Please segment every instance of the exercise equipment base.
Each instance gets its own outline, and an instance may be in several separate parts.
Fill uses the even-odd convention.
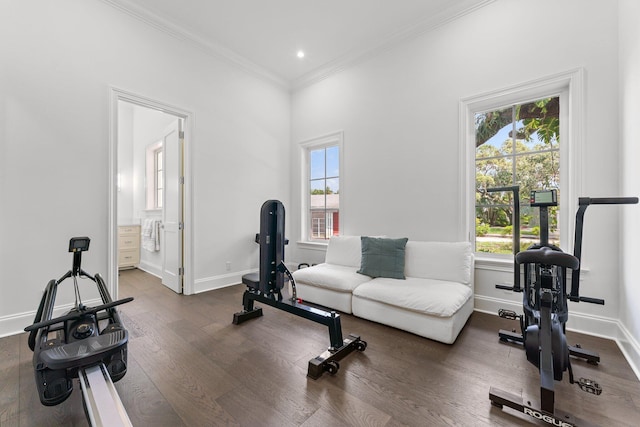
[[[570,355],[576,357],[586,360],[589,364],[596,365],[600,362],[600,357],[598,353],[588,350],[586,350],[578,346],[568,346],[569,352]]]
[[[555,409],[554,414],[549,413],[540,409],[536,409],[533,405],[531,400],[527,399],[525,404],[525,399],[521,396],[516,395],[493,387],[490,388],[489,396],[492,405],[501,409],[506,406],[533,418],[537,420],[541,420],[551,425],[562,427],[597,427],[597,425],[569,414],[559,409]]]
[[[362,351],[366,349],[367,343],[357,335],[351,334],[343,340],[339,314],[335,312],[324,311],[295,301],[279,300],[272,298],[254,290],[246,290],[243,297],[244,311],[234,313],[233,324],[237,325],[244,322],[263,315],[262,308],[253,306],[254,301],[258,301],[273,307],[324,325],[328,325],[331,345],[326,351],[309,361],[307,376],[315,380],[321,377],[324,372],[335,374],[339,369],[339,361],[355,350]]]
[[[343,340],[343,345],[335,351],[327,350],[320,355],[310,360],[308,364],[308,369],[307,376],[315,380],[322,376],[323,372],[329,372],[335,374],[339,368],[339,364],[337,362],[355,350],[364,351],[363,342],[358,335],[349,334],[349,336]]]
[[[501,329],[499,332],[500,341],[505,342],[509,342],[513,343],[522,344],[524,343],[524,340],[522,334],[521,334],[514,332]]]
[[[594,365],[598,365],[600,361],[600,357],[598,353],[593,351],[584,349],[577,345],[575,346],[568,346],[570,356],[578,358],[583,359],[588,363]],[[522,334],[511,331],[501,329],[498,334],[501,342],[509,343],[513,343],[523,345],[524,341]]]

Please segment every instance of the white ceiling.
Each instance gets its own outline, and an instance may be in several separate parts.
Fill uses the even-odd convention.
[[[102,0],[105,2],[175,35],[195,42],[209,50],[249,69],[291,87],[299,86],[320,78],[407,38],[424,32],[492,1],[488,0],[179,0]],[[297,50],[305,50],[305,59],[297,59]]]

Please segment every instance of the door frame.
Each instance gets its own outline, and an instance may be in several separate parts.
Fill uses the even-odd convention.
[[[183,141],[183,172],[184,176],[183,197],[184,208],[183,213],[183,266],[184,270],[183,281],[183,294],[189,295],[194,293],[193,262],[193,215],[191,142],[194,123],[194,114],[187,110],[111,86],[109,92],[109,181],[108,190],[109,198],[108,221],[108,262],[107,285],[114,300],[118,298],[118,252],[117,195],[118,145],[118,101],[122,101],[163,112],[183,119],[184,143]]]

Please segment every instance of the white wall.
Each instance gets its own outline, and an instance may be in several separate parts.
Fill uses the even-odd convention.
[[[200,290],[228,283],[238,283],[241,272],[257,267],[257,247],[252,238],[258,228],[260,205],[265,199],[278,198],[288,203],[290,119],[290,100],[288,91],[257,78],[193,46],[169,36],[97,0],[28,1],[13,0],[0,2],[0,151],[0,272],[0,335],[19,331],[31,322],[47,280],[60,277],[71,267],[71,258],[67,251],[69,237],[86,234],[92,238],[90,251],[82,258],[85,270],[107,274],[109,119],[109,90],[111,85],[194,113],[195,121],[193,129],[194,255],[196,289]],[[72,292],[61,292],[58,302],[72,303]],[[225,261],[232,261],[231,271],[226,270]]]
[[[619,38],[620,42],[620,101],[622,188],[625,195],[640,196],[640,169],[637,164],[640,157],[640,148],[637,125],[640,111],[640,4],[634,0],[619,0],[620,8],[619,12],[620,28]],[[631,206],[623,210],[621,254],[621,305],[620,316],[625,332],[620,338],[623,349],[634,362],[636,367],[640,367],[640,312],[637,307],[640,302],[640,276],[637,265],[640,258],[640,206]],[[640,371],[636,370],[636,375],[640,376]]]
[[[119,225],[126,225],[134,223],[133,205],[134,201],[134,184],[133,143],[133,115],[134,107],[132,104],[120,102],[118,109],[118,167],[117,169],[120,183],[117,196],[117,221]]]
[[[382,234],[413,239],[444,240],[463,239],[459,217],[459,192],[463,190],[459,167],[459,103],[462,99],[578,68],[585,69],[585,126],[582,150],[584,176],[580,177],[583,196],[598,197],[619,195],[618,99],[617,50],[618,37],[616,4],[610,2],[574,0],[540,0],[532,8],[530,3],[499,0],[475,12],[425,34],[309,87],[298,90],[292,96],[292,158],[299,157],[298,142],[338,130],[344,130],[344,174],[341,184],[341,222],[344,234]],[[604,298],[608,304],[601,306],[586,304],[572,305],[569,327],[604,334],[610,334],[620,311],[619,268],[618,209],[594,209],[587,212],[583,258],[587,268],[581,289],[585,295]],[[506,301],[521,307],[521,295],[495,290],[494,283],[512,282],[512,273],[487,265],[476,272],[476,307],[493,312]],[[294,245],[289,251],[289,260],[321,262],[325,254]],[[292,166],[292,211],[300,208],[300,167],[295,161]],[[301,223],[294,222],[292,240],[299,239]]]

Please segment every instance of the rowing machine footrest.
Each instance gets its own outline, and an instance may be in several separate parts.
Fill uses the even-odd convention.
[[[94,364],[113,353],[115,353],[128,342],[128,332],[124,329],[118,329],[109,333],[77,341],[43,350],[40,354],[40,361],[48,368],[56,370],[60,369],[77,368]]]

